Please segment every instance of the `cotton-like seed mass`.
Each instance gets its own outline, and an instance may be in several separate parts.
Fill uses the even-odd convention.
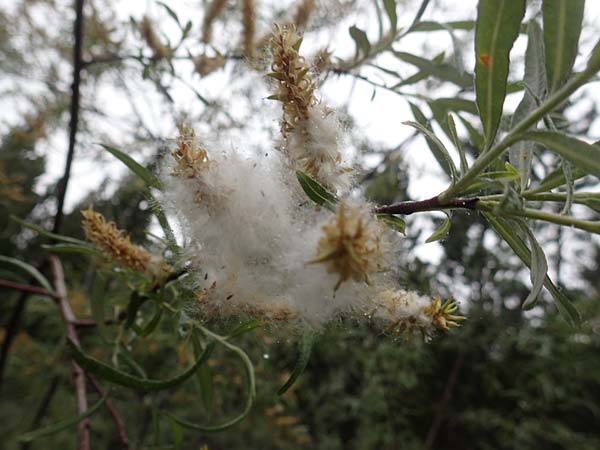
[[[282,151],[258,157],[249,155],[243,148],[224,150],[199,144],[193,130],[182,125],[170,157],[165,158],[160,173],[164,186],[161,201],[166,211],[178,219],[183,241],[180,264],[188,272],[187,283],[194,294],[189,304],[188,314],[203,320],[246,314],[273,323],[292,323],[303,321],[318,327],[341,315],[369,316],[392,334],[418,331],[427,338],[437,329],[444,331],[457,325],[462,316],[455,315],[456,304],[397,289],[393,270],[387,262],[398,253],[397,234],[374,218],[371,207],[356,191],[349,197],[352,179],[345,164],[348,157],[343,150],[342,131],[334,112],[316,101],[308,67],[299,53],[301,39],[292,28],[275,27],[272,42],[273,63],[271,77],[278,81],[275,97],[283,103]],[[295,177],[298,169],[341,197],[335,211],[315,206],[307,198]]]

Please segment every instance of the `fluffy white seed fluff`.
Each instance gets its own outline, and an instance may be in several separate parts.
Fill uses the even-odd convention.
[[[309,109],[309,118],[298,122],[286,137],[284,150],[295,169],[306,172],[334,191],[342,191],[348,188],[351,182],[351,176],[348,168],[350,164],[346,155],[342,150],[343,145],[340,121],[334,111],[324,105],[320,104]]]
[[[196,290],[207,290],[210,304],[227,313],[238,306],[240,310],[265,309],[282,307],[296,310],[300,317],[314,324],[322,324],[338,313],[354,310],[368,297],[367,287],[363,283],[347,282],[333,295],[337,276],[326,272],[321,265],[307,265],[306,262],[314,258],[318,242],[321,236],[321,226],[332,217],[333,213],[307,204],[307,198],[298,188],[294,176],[276,154],[259,159],[242,156],[233,151],[219,153],[209,152],[210,167],[197,178],[174,176],[175,160],[168,157],[162,171],[162,178],[165,183],[163,202],[166,208],[179,219],[184,238],[185,259],[190,262]]]

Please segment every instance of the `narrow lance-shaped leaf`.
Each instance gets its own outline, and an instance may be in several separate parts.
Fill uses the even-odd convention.
[[[349,29],[349,33],[352,38],[356,42],[357,50],[356,54],[358,58],[359,51],[362,51],[364,57],[365,56],[369,55],[371,48],[368,38],[365,32],[361,29],[355,26],[351,26]]]
[[[162,184],[159,179],[154,176],[149,170],[142,166],[138,163],[132,158],[121,151],[117,149],[103,144],[99,144],[106,150],[126,165],[131,171],[137,175],[150,187],[160,189],[162,188]]]
[[[296,171],[297,178],[303,190],[312,201],[331,210],[335,209],[335,205],[338,201],[334,194],[330,193],[325,187],[305,173],[300,171]]]
[[[442,81],[450,82],[462,88],[467,88],[472,86],[472,78],[467,74],[463,73],[450,64],[423,58],[409,53],[392,50],[392,53],[399,59],[418,68],[423,72]]]
[[[442,223],[438,229],[424,242],[429,243],[434,242],[445,238],[450,231],[451,225],[450,214],[446,213],[447,216]]]
[[[25,262],[15,258],[0,255],[0,261],[16,266],[24,270],[30,274],[40,285],[48,291],[53,294],[54,291],[50,283],[47,279],[38,269],[31,265]]]
[[[57,433],[77,424],[83,420],[88,418],[95,414],[105,402],[106,398],[103,397],[84,413],[75,417],[64,419],[60,421],[37,430],[32,431],[21,435],[18,439],[19,442],[26,443],[31,442],[37,439]]]
[[[542,7],[544,26],[544,36],[546,52],[546,64],[548,79],[548,84],[551,92],[555,91],[563,85],[570,75],[577,55],[579,38],[581,33],[585,0],[544,0]]]
[[[582,141],[559,132],[547,131],[533,131],[522,134],[522,139],[536,142],[555,152],[581,169],[586,172],[600,177],[600,147],[588,144]]]
[[[476,64],[475,68],[476,82],[476,97],[485,136],[486,148],[490,147],[495,138],[502,114],[507,87],[507,81],[509,70],[509,57],[510,51],[519,33],[520,27],[525,11],[526,0],[479,0],[475,42],[476,48]]]
[[[400,217],[390,214],[376,214],[375,216],[377,220],[381,221],[387,225],[391,228],[401,233],[402,234],[406,234],[406,221]]]
[[[70,244],[83,245],[89,245],[87,242],[71,237],[53,233],[39,226],[25,221],[17,217],[18,216],[11,215],[10,218],[24,227],[30,229],[34,231],[42,236],[59,241],[65,242]]]
[[[430,149],[436,159],[442,168],[450,177],[453,182],[457,179],[457,170],[453,161],[447,149],[437,136],[433,133],[426,120],[418,108],[411,104],[411,108],[418,122],[408,121],[403,123],[416,129],[423,134],[427,141]]]
[[[299,355],[295,366],[290,376],[281,388],[277,391],[278,395],[282,395],[289,390],[289,389],[295,382],[307,366],[315,339],[315,331],[311,328],[307,328],[303,333],[299,348]]]
[[[104,257],[104,254],[99,250],[89,245],[76,244],[64,243],[65,244],[43,245],[42,247],[54,253],[76,253],[100,257]]]
[[[488,213],[482,213],[496,231],[506,242],[527,267],[531,268],[531,253],[521,238],[513,232],[514,230],[507,221]],[[563,294],[561,290],[556,287],[550,278],[546,276],[543,284],[553,297],[558,308],[561,313],[571,324],[576,326],[580,324],[581,320],[579,312],[568,298]]]
[[[67,339],[68,345],[75,360],[84,370],[112,383],[134,389],[143,392],[150,392],[164,390],[179,385],[193,375],[198,368],[207,361],[214,348],[215,342],[210,342],[206,349],[194,364],[178,375],[168,379],[162,380],[146,379],[134,376],[114,368],[86,354],[71,340]]]
[[[526,233],[531,246],[531,268],[530,275],[532,283],[532,288],[530,293],[524,301],[522,305],[523,310],[533,307],[538,297],[542,290],[546,276],[547,276],[548,266],[544,251],[538,242],[533,233],[525,224],[521,224],[522,229]]]
[[[542,30],[536,20],[530,20],[528,27],[528,44],[525,57],[525,65],[524,82],[527,87],[524,92],[524,96],[513,115],[511,122],[511,129],[520,122],[532,111],[537,107],[539,101],[544,101],[547,89],[546,80],[544,45]],[[529,142],[519,142],[509,150],[509,159],[512,165],[518,168],[520,179],[520,185],[521,191],[525,190],[528,184],[531,171],[531,161],[533,154],[533,144]]]
[[[396,32],[397,26],[396,0],[383,0],[385,10],[387,14],[390,21],[391,33],[393,36]]]
[[[453,142],[456,148],[459,153],[460,160],[461,174],[464,174],[468,169],[468,164],[465,153],[460,140],[458,136],[454,119],[452,114],[448,114],[447,122]]]
[[[230,343],[224,338],[213,333],[198,324],[197,326],[200,330],[209,337],[213,338],[222,345],[236,354],[241,360],[244,366],[246,376],[247,396],[243,411],[241,413],[219,425],[206,425],[196,424],[177,417],[169,413],[166,413],[167,416],[174,420],[182,426],[186,428],[201,432],[216,432],[224,430],[235,425],[244,419],[250,413],[256,394],[256,389],[253,365],[248,356],[242,349]]]

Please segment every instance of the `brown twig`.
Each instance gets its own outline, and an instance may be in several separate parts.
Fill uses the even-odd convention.
[[[118,433],[121,444],[121,450],[127,450],[130,448],[124,424],[120,416],[116,410],[111,400],[108,399],[104,391],[97,381],[94,376],[88,373],[87,376],[92,386],[97,393],[102,397],[106,398],[105,405],[108,410],[115,425]]]
[[[78,335],[74,325],[76,319],[68,301],[63,269],[59,258],[54,254],[49,257],[55,288],[57,295],[57,303],[63,320],[65,324],[67,335],[76,345],[80,345]],[[71,369],[75,387],[77,403],[77,411],[79,415],[84,414],[88,407],[87,402],[85,373],[81,367],[73,360],[71,360]],[[78,423],[77,434],[77,450],[90,450],[90,438],[89,433],[90,423],[90,419],[85,419]]]
[[[390,205],[382,206],[375,208],[375,213],[380,214],[393,214],[408,215],[413,213],[448,209],[454,209],[458,208],[471,210],[476,209],[476,205],[479,201],[479,197],[459,198],[453,199],[445,203],[440,202],[439,197],[436,196],[425,200],[417,201],[407,201],[395,203]]]
[[[437,413],[428,432],[424,446],[424,450],[428,450],[432,449],[443,421],[446,409],[449,403],[458,380],[458,377],[465,361],[465,353],[460,353],[457,357],[454,363],[448,378],[444,391],[440,400]]]
[[[23,284],[14,282],[7,280],[0,279],[0,287],[3,287],[20,291],[28,293],[41,295],[54,298],[55,295],[44,288],[27,284]]]

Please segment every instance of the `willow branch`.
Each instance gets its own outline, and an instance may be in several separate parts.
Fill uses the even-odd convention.
[[[467,209],[472,210],[477,209],[478,197],[457,198],[442,202],[438,196],[436,196],[425,200],[417,201],[408,201],[400,202],[389,205],[377,207],[374,213],[381,214],[392,214],[409,215],[414,213],[450,209]]]
[[[120,416],[114,406],[111,400],[107,398],[107,396],[105,392],[93,375],[87,374],[89,380],[91,384],[94,389],[101,397],[106,398],[105,405],[109,412],[117,430],[121,444],[121,450],[127,450],[130,448],[124,424]]]
[[[41,287],[25,284],[14,282],[7,280],[0,279],[0,287],[11,289],[26,293],[40,295],[54,298],[56,296],[47,290]]]
[[[81,72],[83,68],[82,51],[84,22],[83,8],[84,0],[75,0],[75,9],[76,15],[74,25],[73,75],[71,100],[70,105],[69,140],[68,149],[63,176],[59,182],[57,196],[57,208],[54,221],[53,232],[56,233],[60,231],[62,223],[64,205],[68,185],[71,173],[71,168],[74,155],[79,117],[80,99]]]
[[[63,269],[59,259],[55,254],[49,257],[55,288],[57,295],[57,303],[63,320],[65,325],[67,335],[75,344],[79,346],[79,338],[74,324],[76,320],[70,305],[68,301]],[[87,402],[85,373],[81,367],[73,360],[71,360],[71,370],[74,383],[77,402],[77,409],[78,415],[84,414],[88,408]],[[78,423],[77,430],[77,450],[90,450],[90,438],[89,434],[90,422],[88,418]]]

